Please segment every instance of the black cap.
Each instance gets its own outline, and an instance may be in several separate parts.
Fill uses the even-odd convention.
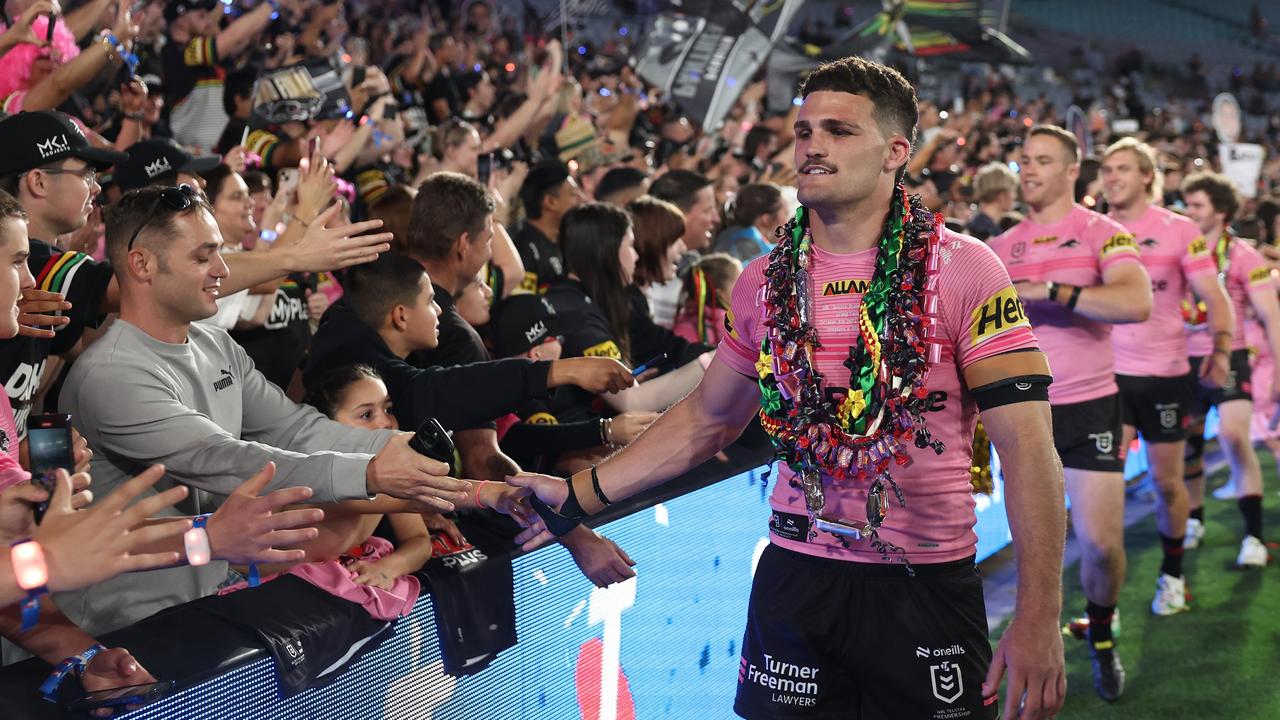
[[[531,294],[517,294],[508,297],[496,305],[490,321],[490,330],[496,353],[499,357],[511,357],[524,354],[529,350],[555,337],[558,326],[555,310],[545,297]]]
[[[571,175],[568,165],[558,159],[552,158],[543,160],[532,167],[529,171],[519,191],[519,195],[528,213],[530,207],[540,208],[543,198],[549,193],[568,180]]]
[[[117,167],[114,177],[116,184],[125,191],[150,185],[160,178],[182,172],[197,174],[207,172],[221,164],[221,158],[216,155],[194,156],[170,138],[151,138],[134,144],[128,148],[128,160]]]
[[[71,157],[81,159],[99,171],[127,160],[126,153],[92,147],[82,130],[65,114],[55,111],[21,112],[0,121],[0,137],[4,138],[3,146],[0,150],[0,176],[15,175]]]
[[[169,0],[166,5],[164,12],[164,17],[167,23],[172,23],[180,17],[192,11],[206,11],[214,9],[218,4],[217,0]]]

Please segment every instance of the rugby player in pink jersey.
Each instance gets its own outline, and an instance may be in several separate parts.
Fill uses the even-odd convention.
[[[1113,701],[1123,693],[1125,674],[1116,650],[1111,624],[1126,569],[1123,536],[1124,483],[1121,408],[1114,372],[1111,338],[1112,323],[1137,323],[1147,320],[1152,306],[1150,280],[1142,265],[1132,236],[1118,223],[1073,202],[1072,190],[1079,172],[1080,152],[1074,136],[1060,127],[1045,125],[1033,127],[1023,143],[1019,182],[1028,211],[1028,218],[989,243],[1007,267],[1056,378],[1048,394],[1052,408],[1054,443],[1062,460],[1074,531],[1082,551],[1080,575],[1084,591],[1095,689],[1104,700]]]
[[[1147,322],[1114,326],[1112,336],[1117,384],[1120,389],[1124,426],[1124,448],[1140,433],[1143,439],[1150,472],[1158,489],[1156,517],[1163,554],[1151,611],[1158,615],[1172,615],[1187,609],[1182,557],[1190,501],[1184,480],[1184,456],[1191,409],[1199,383],[1218,388],[1226,382],[1234,322],[1231,304],[1217,276],[1217,269],[1199,227],[1191,220],[1153,204],[1164,192],[1153,148],[1132,138],[1125,138],[1106,148],[1100,170],[1111,218],[1121,223],[1135,238],[1142,263],[1151,279],[1153,310]],[[1197,377],[1192,378],[1185,350],[1187,337],[1183,315],[1183,300],[1191,290],[1203,301],[1214,346],[1209,362],[1202,363]]]
[[[994,254],[976,240],[944,230],[938,217],[905,195],[900,179],[909,157],[918,114],[914,90],[897,71],[856,57],[814,68],[801,91],[804,98],[794,128],[800,210],[774,252],[751,263],[736,284],[723,342],[699,386],[619,454],[568,479],[524,475],[512,478],[560,513],[540,508],[553,530],[687,471],[732,442],[757,414],[782,458],[771,500],[770,541],[756,565],[734,711],[746,718],[890,719],[943,717],[994,718],[999,715],[998,686],[1006,674],[1005,718],[1047,718],[1056,712],[1066,691],[1060,632],[1061,557],[1065,532],[1061,472],[1051,441],[1047,367],[1006,272]],[[980,581],[974,567],[974,502],[968,476],[973,428],[979,413],[1003,460],[1010,525],[1018,564],[1017,608],[993,655],[988,639]]]
[[[1280,306],[1265,259],[1246,241],[1235,237],[1227,226],[1239,208],[1239,197],[1232,182],[1223,175],[1205,172],[1189,176],[1181,186],[1188,214],[1209,241],[1210,250],[1233,306],[1235,322],[1228,380],[1219,390],[1200,389],[1200,419],[1208,405],[1216,405],[1219,416],[1218,440],[1230,463],[1239,506],[1244,522],[1244,533],[1236,563],[1241,567],[1263,567],[1269,560],[1262,533],[1263,480],[1260,464],[1251,442],[1250,427],[1254,401],[1244,322],[1249,311],[1265,326],[1267,343],[1272,357],[1280,357]],[[1193,423],[1186,477],[1191,507],[1186,538],[1194,547],[1202,538],[1205,479],[1203,473],[1203,423]],[[1207,328],[1196,327],[1187,340],[1193,373],[1215,349]],[[1280,409],[1280,386],[1273,377],[1269,397],[1257,397],[1258,402]]]

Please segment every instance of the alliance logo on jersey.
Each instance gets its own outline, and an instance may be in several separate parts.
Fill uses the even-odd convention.
[[[1015,288],[1011,286],[998,291],[971,312],[971,320],[969,330],[971,344],[975,346],[1019,327],[1031,327]]]
[[[1110,238],[1103,246],[1100,254],[1104,258],[1117,253],[1128,252],[1138,252],[1137,244],[1134,237],[1128,233],[1117,233]]]
[[[845,280],[836,280],[825,283],[822,295],[826,296],[856,294],[860,295],[865,294],[869,285],[869,280],[865,279],[847,279]]]

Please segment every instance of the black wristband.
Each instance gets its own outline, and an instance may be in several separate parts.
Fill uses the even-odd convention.
[[[609,506],[613,504],[608,498],[602,490],[597,472],[597,466],[593,465],[591,468],[592,487],[598,500],[605,506]],[[570,485],[572,481],[570,477]]]
[[[577,498],[571,479],[567,479],[568,495],[559,513],[554,510],[535,495],[529,496],[530,504],[545,524],[549,532],[558,537],[562,537],[578,527],[586,516],[586,512],[582,508]]]
[[[1070,295],[1065,305],[1070,311],[1075,309],[1083,288],[1080,286],[1074,286]]]

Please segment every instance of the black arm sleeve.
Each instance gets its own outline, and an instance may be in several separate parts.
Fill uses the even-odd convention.
[[[514,458],[558,454],[562,452],[595,447],[601,445],[599,420],[590,420],[560,424],[546,424],[521,422],[512,426],[503,437],[500,444],[503,450]]]
[[[485,426],[494,418],[516,411],[526,403],[546,395],[550,362],[534,362],[523,359],[510,359],[447,367],[417,368],[399,359],[384,359],[378,369],[387,385],[398,419],[403,427],[416,428],[426,417],[434,417],[447,429],[462,430]]]

